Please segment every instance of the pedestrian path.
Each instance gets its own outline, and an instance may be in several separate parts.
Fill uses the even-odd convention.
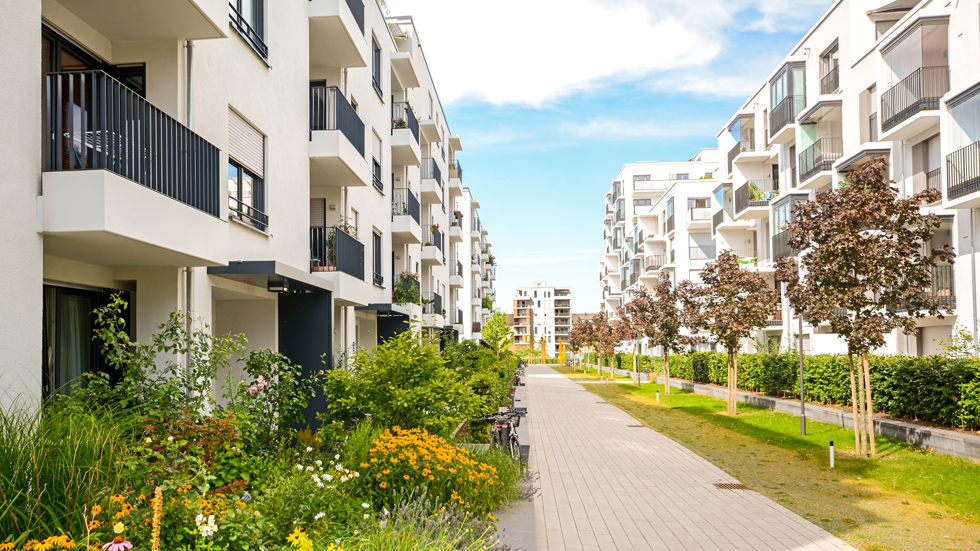
[[[540,472],[541,493],[535,500],[537,551],[580,550],[770,550],[777,551],[854,549],[824,530],[754,491],[719,489],[714,484],[739,482],[671,439],[645,427],[630,427],[639,424],[634,418],[546,366],[529,366],[527,372],[528,406],[531,435],[531,469]]]

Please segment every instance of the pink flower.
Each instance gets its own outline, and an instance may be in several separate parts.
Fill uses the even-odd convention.
[[[253,386],[253,387],[250,388],[249,392],[254,395],[257,391],[257,388]]]
[[[103,546],[103,550],[108,551],[125,551],[134,547],[129,541],[125,541],[120,537],[118,536],[113,539],[113,542],[107,543]]]

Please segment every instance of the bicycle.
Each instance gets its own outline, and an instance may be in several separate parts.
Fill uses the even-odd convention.
[[[516,460],[524,467],[524,461],[521,455],[520,446],[516,430],[519,425],[521,414],[511,411],[488,414],[478,418],[493,423],[491,445],[499,447]]]

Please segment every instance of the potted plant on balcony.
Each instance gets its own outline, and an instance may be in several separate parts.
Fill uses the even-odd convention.
[[[408,303],[413,304],[418,303],[420,298],[420,291],[417,282],[417,274],[403,272],[395,283],[392,298],[393,302],[400,304]]]
[[[398,129],[408,128],[407,127],[406,121],[402,118],[398,118],[393,121],[393,128]]]

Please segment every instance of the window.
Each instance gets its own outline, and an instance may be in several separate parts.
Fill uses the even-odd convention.
[[[685,180],[689,179],[689,174],[685,173],[679,173],[677,174],[673,174],[671,175],[671,179],[678,180]]]
[[[537,307],[541,307],[541,302],[539,299],[537,302]]]
[[[265,0],[230,0],[230,20],[233,27],[245,40],[254,51],[264,60],[268,58],[268,49],[265,42],[264,9]]]
[[[373,282],[376,286],[383,287],[383,283],[382,249],[382,238],[380,234],[376,232],[373,232]]]
[[[651,206],[652,204],[652,200],[650,199],[634,199],[633,202],[634,207],[641,206]]]
[[[373,185],[379,192],[384,193],[384,187],[382,179],[382,145],[380,137],[375,133],[373,133],[373,171]]]
[[[268,227],[268,217],[263,211],[263,180],[237,162],[230,159],[228,169],[229,219],[236,219],[251,225],[262,231],[266,231]]]
[[[382,62],[381,49],[376,40],[372,40],[373,52],[372,77],[372,82],[375,90],[383,102],[383,96],[381,84],[382,78],[382,72],[381,68]]]
[[[537,298],[538,294],[537,296],[537,291],[533,291],[535,292],[533,293],[535,298]]]
[[[650,181],[651,179],[650,175],[635,175],[633,178],[634,182],[643,181]]]
[[[351,209],[351,214],[349,222],[350,228],[352,232],[352,237],[357,238],[359,225],[359,213],[355,209]]]
[[[836,42],[826,53],[821,56],[820,64],[821,76],[821,94],[833,94],[838,88],[839,45]]]

